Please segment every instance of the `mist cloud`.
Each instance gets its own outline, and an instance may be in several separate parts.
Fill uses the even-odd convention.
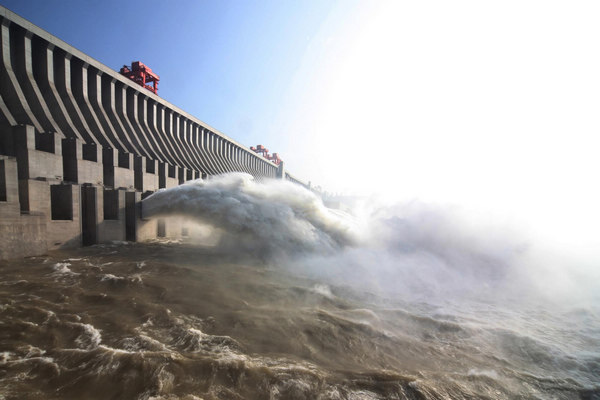
[[[541,294],[549,296],[581,294],[586,274],[543,257],[532,241],[505,227],[486,225],[455,208],[437,206],[416,201],[391,206],[363,205],[349,214],[327,208],[315,194],[298,185],[281,180],[255,181],[249,174],[235,173],[218,176],[206,181],[198,180],[155,193],[143,201],[143,217],[178,216],[217,228],[224,232],[220,245],[228,253],[249,256],[262,256],[272,264],[291,268],[295,271],[337,285],[346,285],[398,297],[438,298],[472,296],[483,298],[531,298]]]

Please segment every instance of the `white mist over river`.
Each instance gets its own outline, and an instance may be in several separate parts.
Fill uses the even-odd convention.
[[[142,202],[144,217],[181,217],[198,224],[202,236],[191,236],[182,242],[105,245],[1,264],[0,292],[0,398],[270,399],[392,399],[491,398],[591,399],[600,398],[600,286],[593,264],[555,257],[538,242],[504,226],[489,226],[457,209],[414,202],[390,206],[363,204],[345,212],[328,209],[315,194],[286,181],[255,181],[246,174],[230,174],[157,192]]]
[[[300,186],[286,181],[272,180],[260,183],[247,174],[237,173],[220,176],[208,181],[197,180],[168,190],[160,191],[143,202],[144,216],[181,216],[219,231],[221,248],[234,252],[262,255],[273,263],[283,263],[297,271],[314,274],[320,277],[336,275],[336,283],[346,282],[365,290],[371,282],[377,286],[369,289],[396,297],[423,296],[429,299],[450,295],[454,298],[483,293],[486,298],[545,300],[589,301],[600,288],[600,274],[587,262],[551,258],[560,256],[560,250],[552,253],[534,238],[526,237],[513,227],[484,224],[457,207],[436,206],[415,201],[384,206],[373,202],[357,202],[343,207],[347,212],[326,207],[318,196]]]

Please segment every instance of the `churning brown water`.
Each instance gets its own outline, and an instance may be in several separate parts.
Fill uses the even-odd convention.
[[[445,214],[415,205],[401,209],[380,209],[361,219],[327,209],[317,197],[297,185],[280,182],[255,183],[250,176],[235,174],[187,184],[151,196],[143,203],[145,215],[177,215],[220,228],[220,240],[198,242],[205,229],[188,242],[116,243],[10,262],[0,262],[0,399],[350,399],[600,399],[600,316],[597,280],[586,279],[585,269],[553,269],[524,257],[525,247],[483,229],[473,234]]]
[[[488,306],[454,311],[426,304],[395,302],[342,286],[328,285],[249,258],[229,257],[211,249],[173,243],[115,244],[0,264],[0,398],[9,399],[357,399],[516,398],[597,398],[600,362],[597,317],[586,310],[575,310],[563,315],[553,315],[539,309],[517,313]],[[519,319],[529,328],[529,336],[496,322]],[[541,331],[528,312],[545,321]]]

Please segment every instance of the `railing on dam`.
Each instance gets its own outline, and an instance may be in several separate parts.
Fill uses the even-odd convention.
[[[0,74],[0,131],[7,132],[12,126],[25,125],[33,126],[37,135],[55,133],[61,138],[76,139],[87,149],[96,146],[99,158],[108,150],[144,158],[149,163],[157,162],[164,170],[177,169],[178,175],[198,177],[235,171],[246,172],[257,178],[278,177],[277,166],[211,127],[71,46],[8,10],[0,6],[1,31]],[[0,152],[10,155],[10,140],[3,134]]]

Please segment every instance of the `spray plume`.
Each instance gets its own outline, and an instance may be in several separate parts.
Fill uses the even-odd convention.
[[[233,173],[218,176],[206,181],[200,180],[192,181],[174,188],[157,192],[143,201],[143,213],[145,217],[176,215],[184,216],[200,223],[207,224],[224,231],[227,237],[236,242],[234,247],[245,249],[252,248],[260,252],[294,254],[300,252],[330,252],[357,241],[355,225],[352,219],[348,215],[326,208],[316,195],[300,186],[283,180],[268,180],[262,183],[255,181],[251,175],[242,173]]]
[[[362,205],[347,213],[325,207],[321,199],[301,186],[281,180],[256,181],[248,174],[235,173],[218,176],[206,181],[198,180],[155,193],[143,201],[143,217],[178,216],[217,228],[223,232],[220,245],[230,254],[258,255],[302,273],[336,284],[344,284],[393,296],[453,298],[464,296],[515,298],[534,297],[546,293],[571,295],[583,287],[567,269],[533,255],[534,245],[509,229],[485,225],[452,208],[429,205],[417,201],[392,206]]]

